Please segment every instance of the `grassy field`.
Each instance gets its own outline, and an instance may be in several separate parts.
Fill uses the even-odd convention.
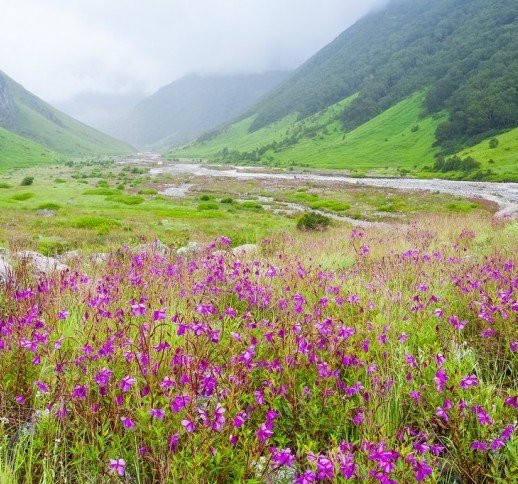
[[[166,155],[170,158],[200,158],[238,163],[247,158],[246,154],[259,149],[260,155],[247,163],[266,164],[272,166],[294,166],[345,170],[354,175],[398,176],[408,174],[421,177],[437,177],[458,178],[466,175],[458,172],[444,173],[431,172],[425,168],[433,165],[437,151],[434,147],[436,126],[446,118],[444,114],[422,117],[422,104],[425,93],[416,93],[351,132],[344,133],[336,116],[352,97],[300,122],[291,116],[258,131],[249,134],[248,130],[254,118],[244,119],[224,130],[211,139],[171,151]],[[518,177],[518,164],[516,160],[518,131],[514,130],[497,137],[501,141],[501,145],[487,153],[488,141],[462,152],[461,156],[473,155],[481,164],[481,170],[493,170],[492,180],[514,179]],[[228,156],[222,152],[226,149],[230,151]]]
[[[251,180],[246,181],[232,180],[224,177],[212,179],[162,176],[150,176],[145,168],[134,166],[124,166],[111,161],[93,161],[79,164],[72,163],[12,171],[0,177],[0,244],[16,249],[33,249],[52,256],[78,247],[88,252],[110,250],[123,244],[136,245],[145,240],[152,240],[157,237],[170,247],[179,247],[190,241],[205,241],[223,233],[231,236],[236,244],[257,242],[276,233],[294,231],[299,214],[294,212],[286,203],[295,203],[307,208],[362,220],[409,223],[420,212],[451,214],[476,212],[489,215],[494,208],[489,204],[463,200],[445,194],[408,192],[370,188],[333,186],[299,181]],[[168,198],[157,193],[169,186],[181,186],[186,183],[193,185],[185,198]],[[26,176],[34,176],[34,183],[29,186],[20,186]]]
[[[62,159],[63,157],[32,141],[21,137],[0,127],[0,174],[8,170],[15,168],[19,168],[32,167],[40,165],[50,164]]]
[[[235,257],[228,250],[231,239],[219,236],[202,252],[185,258],[148,251],[133,253],[126,247],[113,254],[105,265],[91,265],[87,258],[77,261],[76,271],[36,278],[23,263],[15,266],[15,276],[1,292],[0,480],[4,484],[24,482],[334,482],[513,482],[517,481],[518,337],[515,317],[517,223],[493,223],[487,215],[474,212],[467,214],[421,214],[410,228],[382,227],[360,231],[341,226],[322,233],[283,232],[261,241],[258,254]],[[242,222],[234,217],[234,228]]]

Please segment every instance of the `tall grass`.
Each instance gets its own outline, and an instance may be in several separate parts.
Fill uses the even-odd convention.
[[[228,238],[222,237],[199,253],[187,258],[119,249],[102,268],[81,262],[79,271],[36,278],[22,265],[0,294],[0,415],[0,477],[15,482],[98,482],[119,476],[131,482],[305,482],[355,479],[360,482],[436,482],[456,478],[464,482],[513,482],[518,478],[516,425],[518,401],[518,328],[516,324],[516,234],[504,226],[490,226],[485,220],[437,217],[405,229],[333,230],[328,233],[278,237],[262,241],[259,255],[231,256]]]

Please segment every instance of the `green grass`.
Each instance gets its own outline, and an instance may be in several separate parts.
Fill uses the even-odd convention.
[[[24,168],[54,163],[57,161],[64,160],[62,156],[57,154],[35,142],[24,138],[2,128],[0,128],[0,173],[15,168]]]
[[[436,126],[446,118],[444,113],[422,118],[424,92],[417,92],[349,133],[344,133],[340,122],[335,117],[352,98],[348,98],[315,115],[301,121],[296,121],[295,116],[290,116],[257,131],[248,133],[255,117],[247,118],[227,128],[211,140],[192,144],[166,154],[170,158],[201,158],[218,161],[222,160],[221,152],[225,149],[242,153],[249,152],[269,146],[273,142],[281,143],[295,136],[296,140],[275,149],[270,149],[260,156],[260,160],[252,163],[283,167],[290,166],[345,170],[354,175],[360,176],[364,175],[389,176],[409,174],[422,177],[453,177],[461,175],[434,173],[426,169],[433,165],[438,149],[434,147]],[[461,153],[471,155],[481,162],[483,170],[491,169],[495,174],[491,177],[497,180],[518,177],[518,128],[497,137],[501,144],[495,149],[489,149],[489,139]]]
[[[459,153],[459,156],[464,157],[471,156],[482,163],[484,168],[488,168],[503,175],[503,177],[510,177],[516,179],[518,166],[518,127],[495,137],[498,141],[498,146],[491,149],[489,145],[490,139],[485,140],[474,146],[466,149]]]

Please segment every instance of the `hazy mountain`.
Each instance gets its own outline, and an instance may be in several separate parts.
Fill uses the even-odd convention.
[[[276,71],[259,74],[209,76],[191,75],[182,78],[160,89],[156,93],[140,102],[133,109],[120,119],[105,127],[108,132],[138,147],[178,145],[194,139],[203,133],[230,122],[259,100],[262,96],[280,83],[289,74]]]
[[[59,111],[29,92],[0,70],[0,127],[33,141],[51,150],[65,155],[74,156],[108,155],[129,153],[133,150],[130,146],[88,126]]]
[[[94,92],[83,92],[66,101],[56,105],[62,111],[88,125],[96,128],[102,131],[106,125],[112,124],[126,114],[128,111],[145,98],[145,94],[142,92],[132,92],[117,94],[109,94]]]
[[[399,0],[363,18],[306,62],[281,84],[248,111],[248,119],[201,137],[199,142],[181,152],[186,156],[204,156],[225,160],[298,164],[341,168],[398,166],[411,172],[435,161],[434,157],[451,154],[518,126],[518,3],[505,0]],[[503,174],[518,169],[501,149],[506,166],[498,166],[498,155],[491,165],[480,166]]]

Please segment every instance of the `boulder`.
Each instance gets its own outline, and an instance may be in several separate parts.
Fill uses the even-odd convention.
[[[157,254],[163,257],[168,257],[171,253],[171,249],[166,245],[158,239],[151,243],[143,244],[137,246],[135,250],[139,253],[143,252]]]
[[[33,266],[35,272],[41,274],[48,274],[54,272],[63,272],[70,269],[69,267],[61,262],[54,258],[45,256],[41,254],[31,251],[22,251],[16,253],[17,258],[28,263]]]
[[[5,284],[13,274],[13,270],[10,264],[2,258],[0,258],[0,284]]]
[[[245,245],[238,246],[232,249],[232,253],[237,256],[254,255],[258,253],[259,249],[258,245],[254,244],[243,244]]]
[[[45,209],[41,209],[36,211],[36,215],[38,216],[47,217],[51,217],[55,216],[56,212],[52,210]]]
[[[67,264],[73,261],[78,259],[82,256],[82,252],[79,250],[72,250],[74,251],[69,251],[62,254],[57,257],[58,261],[64,264]]]
[[[184,256],[198,252],[200,249],[200,245],[196,242],[188,242],[187,246],[179,248],[177,251],[177,255],[182,256]]]
[[[91,253],[90,258],[93,264],[98,265],[99,265],[103,264],[107,262],[109,258],[109,254],[107,253]]]

